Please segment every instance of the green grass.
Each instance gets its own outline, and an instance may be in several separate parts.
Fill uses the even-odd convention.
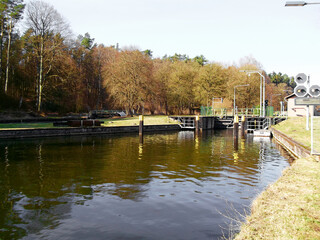
[[[47,123],[16,123],[0,124],[0,129],[22,129],[29,128],[27,129],[34,128],[53,128],[53,123],[49,123],[45,122]]]

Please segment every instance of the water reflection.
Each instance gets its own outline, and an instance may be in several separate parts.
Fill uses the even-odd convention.
[[[221,235],[221,227],[226,219],[218,212],[226,208],[225,200],[231,202],[235,208],[241,212],[244,205],[248,205],[255,195],[269,183],[277,179],[288,162],[279,153],[275,146],[269,141],[258,141],[250,139],[239,139],[238,148],[234,149],[234,141],[232,131],[205,131],[196,135],[191,131],[164,134],[145,134],[143,144],[137,135],[55,138],[40,140],[23,140],[0,142],[0,198],[1,202],[0,215],[0,238],[39,238],[54,239],[58,238],[97,239],[121,239],[125,238],[144,239],[211,239]]]

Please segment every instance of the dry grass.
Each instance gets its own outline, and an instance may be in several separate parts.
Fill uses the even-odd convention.
[[[304,145],[308,148],[310,149],[311,147],[311,131],[307,131],[306,128],[306,118],[304,117],[293,117],[273,127],[276,129],[282,132],[296,141]],[[319,153],[320,151],[320,118],[318,118],[314,120],[314,147]],[[311,124],[310,127],[311,129]]]
[[[285,170],[281,178],[275,183],[271,185],[255,199],[252,205],[252,210],[251,215],[246,218],[246,223],[242,225],[240,233],[234,239],[284,239],[320,239],[320,162],[312,157],[296,160],[293,165]],[[310,131],[305,131],[306,123],[305,118],[291,118],[274,127],[297,141],[310,148]],[[316,144],[320,147],[320,138],[318,138]]]
[[[100,119],[105,122],[104,123],[102,126],[108,126],[106,127],[115,126],[132,126],[139,125],[139,117],[137,116],[134,117],[132,117],[113,119]],[[176,124],[178,123],[172,120],[167,116],[144,116],[144,125],[159,125],[172,124]]]
[[[237,235],[235,239],[320,239],[320,167],[320,163],[313,158],[298,159],[292,166],[284,171],[282,177],[275,183],[269,186],[253,203],[251,216],[247,217],[247,223],[241,227],[241,232]]]

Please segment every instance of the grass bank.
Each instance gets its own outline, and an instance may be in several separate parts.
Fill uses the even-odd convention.
[[[306,131],[306,118],[300,117],[292,117],[285,121],[280,123],[274,127],[276,129],[284,133],[298,142],[308,147],[311,147],[310,141],[311,137],[310,131]]]
[[[130,126],[139,125],[139,116],[133,116],[135,117],[120,118],[106,119],[102,119],[100,120],[105,122],[101,125],[104,126],[108,127],[113,126]],[[172,120],[167,116],[144,116],[144,125],[160,125],[173,124],[177,124],[177,122]]]
[[[241,232],[237,235],[235,239],[308,239],[320,239],[320,185],[320,163],[313,158],[308,158],[298,160],[289,168],[284,171],[282,177],[275,183],[271,185],[262,193],[258,197],[253,203],[251,215],[245,220],[247,221],[241,228]]]
[[[3,129],[22,129],[43,128],[53,128],[53,123],[47,122],[41,122],[37,123],[1,123],[0,126],[0,130]]]
[[[291,166],[284,171],[282,177],[276,182],[272,184],[254,200],[251,210],[251,215],[246,218],[246,222],[241,227],[241,232],[234,238],[238,240],[241,239],[320,239],[320,162],[312,157],[302,159],[298,159]],[[299,118],[293,118],[282,123],[275,128],[297,141],[302,143],[307,146],[310,146],[310,133],[305,131],[305,119]]]

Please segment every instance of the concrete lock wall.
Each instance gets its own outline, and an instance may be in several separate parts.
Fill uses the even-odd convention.
[[[97,127],[77,128],[79,127],[73,128],[49,128],[29,129],[11,130],[13,129],[7,130],[0,130],[0,139],[13,138],[21,138],[40,137],[63,136],[89,135],[111,134],[118,133],[138,133],[139,129],[139,126],[127,126],[125,127]],[[143,127],[145,132],[168,131],[180,130],[179,125],[148,125]]]
[[[199,128],[205,130],[210,129],[214,129],[214,125],[215,119],[214,117],[200,117],[199,122]]]
[[[273,129],[272,128],[272,133],[274,138],[288,151],[296,157],[298,158],[302,158],[309,157],[311,154],[310,150],[305,146],[295,141],[291,138],[285,135],[281,132],[277,130]]]

